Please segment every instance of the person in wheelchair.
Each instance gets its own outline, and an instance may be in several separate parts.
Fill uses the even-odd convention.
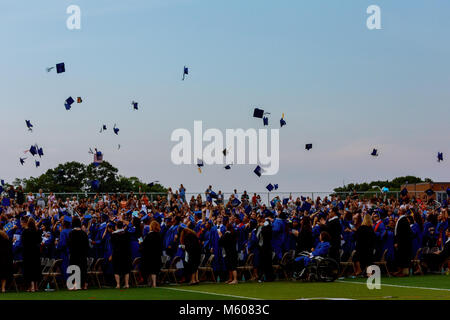
[[[311,253],[305,251],[300,253],[300,255],[296,258],[294,262],[295,266],[295,270],[300,270],[300,272],[294,272],[294,278],[300,278],[304,275],[305,271],[310,263],[315,259],[319,257],[327,257],[330,247],[330,243],[331,237],[329,233],[325,231],[321,231],[319,238],[320,242],[316,247],[311,250]]]

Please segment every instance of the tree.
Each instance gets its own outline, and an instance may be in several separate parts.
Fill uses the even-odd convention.
[[[365,182],[364,183],[356,184],[351,183],[343,187],[334,188],[334,192],[350,192],[355,191],[357,192],[374,191],[374,187],[377,186],[381,188],[386,187],[391,191],[400,191],[401,186],[407,184],[413,184],[427,182],[434,182],[430,178],[426,178],[423,180],[420,178],[413,176],[406,176],[400,177],[395,178],[391,181],[385,180],[387,181],[373,181],[369,183]]]
[[[58,165],[55,169],[50,169],[39,177],[31,177],[27,179],[15,179],[12,185],[16,186],[23,185],[25,192],[37,192],[40,188],[45,192],[66,192],[70,193],[83,192],[138,192],[140,187],[142,192],[164,192],[168,191],[160,184],[156,184],[151,187],[141,181],[136,177],[129,178],[119,175],[118,170],[108,162],[105,161],[96,167],[92,164],[87,165],[77,162],[69,162]],[[95,179],[99,181],[99,188],[94,190],[92,183]]]

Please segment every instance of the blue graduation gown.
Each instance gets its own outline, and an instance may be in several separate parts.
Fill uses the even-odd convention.
[[[277,259],[281,260],[283,253],[283,247],[285,240],[285,229],[286,231],[285,223],[282,219],[276,218],[273,223],[272,226],[272,242],[271,240],[273,250]]]
[[[394,245],[394,232],[392,229],[388,228],[386,230],[385,242],[384,240],[383,247],[383,253],[387,248],[386,260],[391,262],[394,261],[394,256],[395,252]]]
[[[253,266],[256,267],[259,265],[260,257],[258,242],[259,242],[257,236],[256,237],[257,229],[253,229],[251,233],[250,239],[248,242],[248,249],[249,253],[253,253],[254,255],[253,262]]]
[[[412,237],[412,251],[411,256],[415,258],[418,249],[422,247],[423,235],[423,231],[420,230],[420,225],[419,227],[418,223],[415,223],[411,225]]]
[[[69,250],[67,240],[68,242],[69,233],[70,233],[72,229],[70,228],[68,229],[64,229],[61,231],[59,240],[57,246],[57,251],[58,249],[60,259],[62,259],[62,263],[61,266],[64,279],[67,279],[68,275],[67,273],[67,269],[69,265]]]

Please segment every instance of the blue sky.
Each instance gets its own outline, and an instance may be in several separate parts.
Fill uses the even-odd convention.
[[[0,3],[0,36],[3,45],[0,52],[1,124],[3,135],[0,176],[9,181],[16,177],[36,176],[60,163],[73,160],[88,163],[93,159],[87,152],[90,147],[98,147],[122,175],[141,177],[144,181],[159,180],[163,185],[175,187],[182,183],[191,191],[203,191],[210,183],[217,189],[230,191],[235,188],[261,192],[269,182],[279,184],[281,191],[328,191],[342,183],[370,181],[410,174],[450,182],[449,160],[439,163],[435,159],[438,151],[450,156],[448,127],[450,116],[450,81],[449,2],[445,0],[427,1],[398,1],[364,0],[330,1],[218,0],[45,1],[37,2],[17,0]],[[252,165],[235,166],[230,172],[221,166],[206,167],[200,175],[194,166],[174,166],[169,158],[174,143],[170,141],[171,132],[179,127],[193,131],[193,120],[202,120],[204,128],[260,128],[263,123],[251,117],[254,106],[261,106],[272,113],[271,124],[277,129],[280,114],[284,112],[288,125],[280,130],[280,172],[274,176],[255,177]],[[37,170],[30,159],[23,168],[17,160],[33,142],[42,145],[46,154]],[[366,27],[366,9],[371,3],[381,6],[382,30],[369,31]],[[68,30],[66,8],[73,3],[81,7],[81,30]],[[83,103],[66,112],[63,103],[68,96],[83,96]],[[44,69],[62,61],[66,62],[66,74],[46,73]],[[121,130],[119,136],[98,132],[104,122],[111,129],[115,122]],[[187,81],[181,82],[182,65],[188,65],[191,73]],[[36,129],[30,134],[25,127],[25,119],[31,119]],[[138,101],[142,109],[134,113],[129,105],[132,99]],[[369,154],[373,147],[380,149],[380,156],[374,160]],[[304,143],[314,143],[313,151],[305,152]]]

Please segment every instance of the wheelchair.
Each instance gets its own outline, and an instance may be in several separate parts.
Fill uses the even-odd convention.
[[[294,267],[293,280],[299,280],[315,282],[333,282],[338,278],[339,274],[339,266],[337,262],[333,259],[329,257],[325,256],[317,256],[312,258],[307,266],[303,268],[300,267],[297,262],[293,261]],[[309,257],[311,253],[307,252],[302,252],[296,257],[304,256]]]

